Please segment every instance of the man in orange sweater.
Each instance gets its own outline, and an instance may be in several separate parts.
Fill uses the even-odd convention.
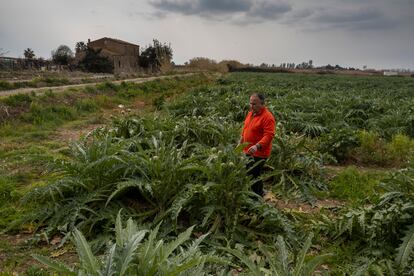
[[[250,143],[242,151],[251,158],[248,167],[250,169],[249,174],[256,178],[260,177],[264,163],[270,155],[272,146],[272,141],[275,134],[275,120],[272,114],[265,106],[265,96],[259,93],[253,93],[250,97],[250,110],[244,122],[244,126],[241,134],[240,143]],[[259,179],[252,187],[253,191],[260,196],[264,196],[263,186],[263,182]]]

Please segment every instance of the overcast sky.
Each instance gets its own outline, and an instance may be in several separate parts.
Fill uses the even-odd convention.
[[[277,65],[283,62],[300,62],[312,59],[315,65],[335,64],[359,67],[366,65],[370,68],[414,68],[414,0],[202,0],[73,0],[69,1],[57,0],[0,0],[0,48],[8,52],[7,56],[22,56],[25,48],[31,47],[37,56],[49,58],[51,50],[62,44],[68,45],[73,49],[76,42],[97,39],[106,36],[120,39],[146,47],[155,37],[162,42],[170,42],[174,52],[173,60],[180,65],[191,58],[200,56],[212,58],[219,61],[223,59],[235,59],[245,63],[259,64],[263,62]]]

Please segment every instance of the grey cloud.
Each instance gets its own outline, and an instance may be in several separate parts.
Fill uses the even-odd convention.
[[[198,3],[194,1],[190,0],[153,0],[155,1],[150,1],[150,4],[154,7],[158,9],[158,12],[168,12],[179,13],[188,15],[192,14],[197,13],[199,9],[197,5]]]
[[[186,15],[196,15],[219,21],[223,20],[223,15],[228,15],[227,20],[238,24],[242,22],[243,24],[258,23],[268,20],[276,20],[292,9],[291,5],[285,2],[276,0],[150,0],[149,2],[158,12],[171,13],[176,13]]]
[[[214,12],[227,13],[240,12],[244,12],[248,11],[251,7],[252,5],[252,1],[246,0],[205,0],[203,1],[198,1],[199,3],[200,11]]]
[[[308,1],[298,0],[286,2],[285,0],[148,0],[150,5],[155,8],[154,17],[164,17],[172,13],[186,15],[194,15],[216,21],[227,21],[239,25],[244,25],[260,23],[268,21],[276,21],[284,25],[295,26],[300,29],[315,30],[339,29],[350,30],[363,30],[390,29],[407,19],[393,17],[391,12],[387,9],[391,5],[381,0],[366,0],[362,1],[350,0],[348,3],[341,0],[334,0],[327,2],[322,0],[309,2]],[[410,9],[412,9],[412,4],[406,0],[395,0],[400,2]]]
[[[349,5],[336,5],[333,3],[330,5],[312,5],[305,8],[296,8],[280,21],[280,23],[291,26],[294,26],[300,29],[309,31],[338,30],[338,29],[354,31],[362,30],[383,30],[395,28],[400,24],[403,24],[403,18],[397,18],[383,6],[369,4],[360,2]]]
[[[320,25],[324,25],[327,27],[340,28],[352,30],[379,29],[386,29],[391,28],[395,26],[395,21],[390,18],[382,11],[378,9],[372,8],[360,8],[356,9],[340,9],[322,10],[315,14],[311,21],[316,24]]]
[[[378,10],[374,10],[370,9],[371,10],[359,10],[343,11],[345,10],[330,11],[324,12],[317,17],[316,20],[323,23],[338,23],[359,22],[368,21],[382,16],[382,15]]]
[[[283,19],[281,23],[283,23],[288,25],[292,25],[298,22],[303,22],[301,21],[305,20],[314,14],[314,11],[313,11],[309,9],[294,9],[293,11],[288,14],[288,16]]]
[[[289,4],[282,2],[267,1],[265,2],[258,2],[254,3],[254,4],[247,14],[249,16],[261,18],[266,19],[275,19],[288,12],[292,10],[292,8]]]

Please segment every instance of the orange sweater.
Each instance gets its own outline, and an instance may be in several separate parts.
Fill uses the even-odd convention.
[[[246,154],[249,148],[254,145],[258,143],[260,144],[261,148],[256,151],[252,156],[266,158],[270,156],[272,145],[272,141],[275,134],[275,120],[271,112],[264,107],[259,113],[253,116],[252,110],[249,112],[245,120],[243,129],[242,134],[242,143],[248,142],[250,144],[243,149]]]

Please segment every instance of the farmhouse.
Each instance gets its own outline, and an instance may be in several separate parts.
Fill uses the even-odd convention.
[[[101,49],[101,55],[108,57],[111,62],[113,62],[114,73],[130,73],[139,71],[139,46],[128,42],[117,39],[105,37],[100,39],[92,41],[88,40],[87,46],[93,48],[94,50]],[[78,61],[82,59],[85,54],[84,52],[80,52],[75,54]]]

